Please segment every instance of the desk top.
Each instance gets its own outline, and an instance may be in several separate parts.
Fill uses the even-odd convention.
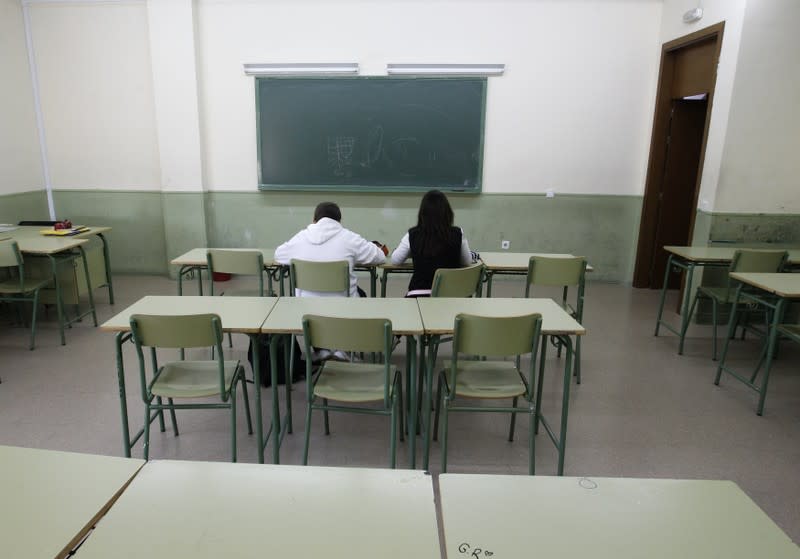
[[[302,316],[306,314],[352,318],[386,318],[391,320],[394,333],[400,335],[414,335],[423,333],[423,326],[416,300],[403,298],[311,297],[284,297],[279,300],[263,325],[261,331],[265,333],[302,333]]]
[[[739,281],[785,298],[800,298],[800,274],[794,273],[746,273],[732,272],[730,277]]]
[[[755,247],[735,246],[730,247],[676,246],[664,246],[664,250],[691,262],[725,263],[731,261],[736,250],[740,249],[755,248],[759,250],[773,250],[775,251],[788,250],[788,262],[794,264],[800,263],[800,249],[794,248],[788,248],[772,245]]]
[[[121,490],[144,464],[142,460],[13,447],[0,446],[0,493],[2,500],[0,507],[0,546],[3,556],[8,558],[61,557],[68,553],[114,501]]]
[[[737,485],[729,481],[692,481],[653,479],[583,478],[529,476],[462,475],[442,474],[439,479],[445,540],[448,558],[468,557],[476,547],[498,559],[534,556],[539,557],[633,559],[711,558],[744,559],[767,556],[771,559],[800,558],[800,550]],[[459,552],[468,545],[469,553]]]
[[[585,328],[581,325],[557,304],[552,299],[534,298],[419,298],[418,302],[425,332],[431,334],[448,334],[453,332],[455,316],[460,313],[473,314],[483,316],[516,316],[539,312],[542,316],[542,333],[552,335],[558,334],[581,335],[586,333]]]
[[[487,268],[492,271],[527,271],[531,256],[539,256],[555,258],[572,258],[575,256],[571,254],[541,253],[519,253],[502,251],[504,252],[480,252],[481,259]],[[592,266],[587,264],[587,273],[595,270]]]
[[[207,266],[207,254],[208,248],[195,248],[176,258],[170,261],[171,264],[181,266]],[[262,253],[265,266],[272,266],[276,265],[274,261],[274,249],[246,248],[226,248],[223,250],[246,251],[251,251],[256,250]]]
[[[111,227],[90,227],[88,231],[66,237],[56,237],[44,236],[40,232],[46,226],[18,226],[13,231],[4,232],[2,236],[7,236],[17,241],[20,251],[27,254],[38,254],[42,255],[53,254],[75,248],[86,243],[90,237],[110,231]]]
[[[287,558],[363,559],[438,558],[440,554],[431,477],[421,472],[404,470],[283,466],[197,462],[150,461],[75,555],[77,559],[139,558],[162,559],[187,556],[195,559],[233,557],[240,559]]]
[[[134,314],[176,315],[214,313],[220,316],[224,332],[258,333],[262,324],[275,305],[278,299],[274,297],[176,296],[146,296],[113,317],[99,327],[104,331],[125,332],[130,330],[130,316]]]

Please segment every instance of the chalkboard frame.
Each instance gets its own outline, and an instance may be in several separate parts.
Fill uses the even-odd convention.
[[[269,76],[257,77],[254,81],[256,112],[257,158],[258,191],[304,191],[337,192],[387,193],[424,192],[434,188],[442,191],[467,194],[480,194],[482,190],[486,113],[486,102],[488,81],[487,77],[474,77],[456,76],[438,77],[426,76],[422,77],[404,76],[291,76]],[[339,81],[346,80],[363,81],[367,80],[406,81],[420,80],[461,81],[467,80],[481,83],[481,92],[479,153],[476,184],[471,187],[462,187],[434,184],[422,186],[414,185],[397,185],[391,186],[343,184],[334,185],[265,183],[262,176],[262,144],[261,113],[259,96],[260,86],[263,81],[290,80],[302,80],[305,79],[311,80],[330,79]]]

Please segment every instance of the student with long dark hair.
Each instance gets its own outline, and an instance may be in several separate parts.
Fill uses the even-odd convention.
[[[409,230],[403,237],[391,257],[391,262],[397,266],[410,257],[413,262],[414,269],[409,285],[407,296],[416,297],[430,295],[434,274],[438,268],[458,268],[468,266],[472,263],[472,256],[466,239],[461,229],[453,225],[454,214],[446,196],[440,190],[430,190],[423,196],[419,209],[417,225]]]

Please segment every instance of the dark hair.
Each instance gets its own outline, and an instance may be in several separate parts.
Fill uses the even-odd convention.
[[[316,222],[325,217],[330,218],[338,222],[341,222],[341,211],[338,205],[332,202],[322,202],[317,205],[314,214],[314,221]]]
[[[454,218],[453,211],[445,194],[438,190],[430,190],[423,197],[419,207],[417,227],[421,244],[421,253],[426,256],[435,256],[441,252],[450,236]]]

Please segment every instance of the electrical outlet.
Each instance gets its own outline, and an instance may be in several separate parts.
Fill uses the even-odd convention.
[[[501,249],[506,250],[508,250],[510,247],[510,241],[508,240],[502,240],[501,243]]]

